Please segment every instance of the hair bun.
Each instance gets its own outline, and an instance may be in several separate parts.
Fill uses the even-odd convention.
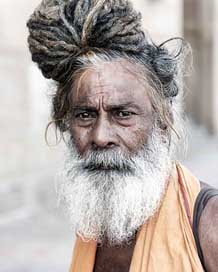
[[[135,11],[130,3],[126,0],[101,0],[97,1],[91,0],[43,0],[30,18],[27,24],[29,31],[28,43],[32,56],[32,60],[37,63],[43,74],[47,78],[51,78],[57,81],[61,82],[66,71],[72,68],[71,64],[75,61],[77,56],[83,52],[85,48],[91,48],[120,50],[128,52],[140,52],[144,50],[146,41],[141,26],[141,16]]]

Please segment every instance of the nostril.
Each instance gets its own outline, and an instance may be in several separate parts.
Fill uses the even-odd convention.
[[[98,145],[97,143],[93,142],[92,144],[92,148],[95,150],[99,150],[112,148],[116,146],[116,144],[112,142],[109,142],[103,146],[104,145]]]
[[[115,145],[113,142],[109,142],[107,145],[107,147],[114,147]]]

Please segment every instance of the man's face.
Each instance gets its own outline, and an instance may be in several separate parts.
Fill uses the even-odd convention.
[[[91,150],[100,149],[113,149],[117,147],[125,153],[135,153],[145,144],[152,128],[152,107],[146,91],[145,85],[137,79],[136,75],[130,71],[133,65],[124,60],[122,63],[114,62],[102,64],[101,66],[94,69],[88,69],[75,80],[71,96],[72,112],[73,116],[70,128],[78,152],[82,155]]]
[[[145,85],[139,81],[133,72],[131,64],[114,62],[88,69],[76,79],[71,95],[71,102],[73,118],[71,119],[70,134],[67,143],[67,156],[59,188],[60,198],[66,202],[66,207],[69,213],[69,217],[76,232],[86,238],[102,242],[106,239],[111,244],[119,244],[130,239],[137,229],[150,217],[154,214],[160,203],[171,169],[171,161],[168,142],[163,140],[163,136],[152,115],[152,108]]]

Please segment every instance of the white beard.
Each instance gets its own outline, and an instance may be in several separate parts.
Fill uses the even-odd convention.
[[[145,221],[155,214],[161,202],[172,168],[171,154],[168,144],[163,142],[163,138],[157,130],[154,130],[145,147],[135,155],[129,156],[117,150],[111,151],[92,151],[83,158],[79,156],[72,141],[68,140],[68,153],[58,190],[59,198],[65,205],[72,225],[76,233],[86,239],[93,239],[100,243],[106,238],[109,244],[120,244],[127,241],[133,237],[135,233]],[[96,165],[107,170],[92,170]],[[115,166],[116,170],[108,170],[114,168]]]

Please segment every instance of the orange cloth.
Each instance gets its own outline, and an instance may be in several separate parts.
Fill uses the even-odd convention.
[[[169,184],[159,211],[142,226],[137,235],[136,242],[131,262],[130,272],[186,272],[204,272],[197,251],[191,225],[195,200],[200,190],[200,185],[197,179],[183,166],[177,164],[170,179]],[[78,236],[74,249],[74,253],[70,269],[70,272],[93,272],[97,245],[94,241],[84,242]]]

